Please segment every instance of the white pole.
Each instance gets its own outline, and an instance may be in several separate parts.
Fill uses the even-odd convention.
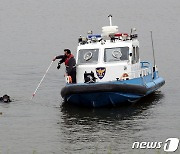
[[[153,40],[152,31],[150,31],[151,33],[151,40],[152,44],[153,54],[154,66],[154,68],[156,64],[155,63],[155,56],[154,45]]]
[[[110,26],[112,26],[112,15],[107,16],[109,17],[110,22]]]
[[[51,66],[54,61],[52,61],[46,71],[38,85],[33,94],[31,98],[31,100],[32,100],[36,93],[41,84],[45,77]]]

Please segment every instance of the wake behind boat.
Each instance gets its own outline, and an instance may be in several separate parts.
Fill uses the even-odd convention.
[[[73,84],[68,83],[68,79],[66,85],[61,91],[61,95],[64,99],[65,103],[74,104],[74,105],[92,107],[115,106],[134,102],[145,96],[149,95],[164,85],[165,82],[163,78],[159,77],[158,69],[156,65],[152,66],[151,63],[144,61],[140,61],[140,57],[138,36],[135,29],[131,29],[131,34],[118,32],[118,26],[112,26],[111,15],[110,16],[110,26],[102,27],[102,34],[93,34],[91,30],[87,37],[79,37],[79,44],[77,48],[76,64],[77,62],[76,71],[76,75],[77,83]]]

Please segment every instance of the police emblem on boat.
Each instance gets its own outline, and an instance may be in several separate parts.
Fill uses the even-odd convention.
[[[100,68],[96,68],[96,73],[99,79],[101,79],[105,76],[106,70],[106,68],[104,67],[98,67]]]

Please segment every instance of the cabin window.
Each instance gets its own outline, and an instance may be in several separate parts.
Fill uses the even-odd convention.
[[[104,57],[104,61],[107,62],[115,62],[120,61],[129,60],[129,47],[118,47],[114,48],[106,48],[105,50]]]
[[[78,56],[78,60],[77,64],[90,64],[93,63],[91,64],[96,63],[98,62],[99,49],[81,49],[80,51],[79,49]]]
[[[139,47],[133,47],[132,58],[132,64],[134,64],[138,62],[139,62]]]

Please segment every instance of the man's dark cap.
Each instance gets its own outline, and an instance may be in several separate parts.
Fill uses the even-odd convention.
[[[67,54],[71,54],[71,51],[69,49],[65,49],[63,50],[67,52]]]

